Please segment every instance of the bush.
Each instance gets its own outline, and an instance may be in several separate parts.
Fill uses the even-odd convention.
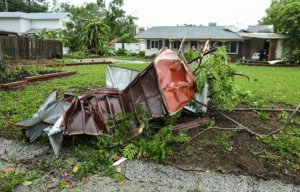
[[[6,54],[2,53],[3,58],[6,60],[11,60],[11,57]]]
[[[195,58],[199,56],[199,53],[197,52],[195,48],[191,48],[188,53],[185,53],[184,55],[187,61],[190,61]]]
[[[145,56],[145,51],[141,50],[140,50],[138,54],[140,56]]]
[[[76,59],[83,59],[87,57],[89,55],[85,52],[81,51],[76,51],[78,52],[71,52],[66,55],[66,57]]]
[[[125,49],[119,48],[117,52],[115,53],[119,56],[127,56],[128,55],[128,51]]]

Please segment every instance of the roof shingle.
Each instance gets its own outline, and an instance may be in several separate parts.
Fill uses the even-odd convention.
[[[157,38],[168,39],[183,39],[184,37],[187,39],[241,39],[241,38],[238,34],[225,30],[224,31],[224,26],[164,26],[160,27],[153,27],[149,29],[138,35],[137,36],[138,39],[153,39]],[[270,28],[270,26],[262,25],[257,25],[255,26],[249,26],[248,32],[259,32]]]

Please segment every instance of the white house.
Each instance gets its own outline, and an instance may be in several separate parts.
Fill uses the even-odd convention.
[[[143,43],[124,43],[124,45],[121,44],[123,43],[116,43],[114,47],[114,51],[116,52],[124,46],[124,49],[128,51],[129,53],[133,53],[138,54],[140,50],[141,51],[145,51],[146,49],[145,44]]]
[[[145,42],[146,46],[145,56],[150,56],[159,52],[163,47],[167,47],[172,50],[178,51],[180,47],[182,39],[186,38],[183,45],[183,51],[187,52],[193,47],[200,51],[209,38],[211,41],[211,45],[217,42],[217,46],[226,46],[232,61],[235,61],[244,57],[248,60],[255,53],[262,53],[260,60],[269,60],[280,59],[282,56],[283,49],[282,43],[287,37],[283,35],[274,33],[273,26],[265,25],[261,25],[247,26],[247,29],[236,32],[231,31],[222,26],[211,25],[209,26],[167,26],[153,27],[136,36],[137,39]]]
[[[21,34],[29,34],[36,33],[40,31],[45,28],[47,28],[47,30],[55,30],[62,29],[66,28],[66,23],[71,21],[71,13],[65,12],[67,13],[34,13],[14,12],[0,12],[0,29],[3,30],[14,32]]]

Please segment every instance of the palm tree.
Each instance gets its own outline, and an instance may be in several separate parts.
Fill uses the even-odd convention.
[[[82,34],[81,40],[82,42],[82,46],[86,46],[87,49],[101,55],[105,55],[108,54],[108,49],[109,49],[108,45],[110,28],[105,24],[103,20],[96,19],[92,19],[90,20],[86,20],[85,26],[84,24],[85,29]]]
[[[40,32],[37,33],[36,37],[40,39],[44,39],[46,36],[48,32],[47,33],[47,28],[42,29]]]

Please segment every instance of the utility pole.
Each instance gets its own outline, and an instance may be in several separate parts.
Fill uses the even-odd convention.
[[[8,5],[7,0],[5,0],[5,5],[6,9],[5,12],[8,12]]]

